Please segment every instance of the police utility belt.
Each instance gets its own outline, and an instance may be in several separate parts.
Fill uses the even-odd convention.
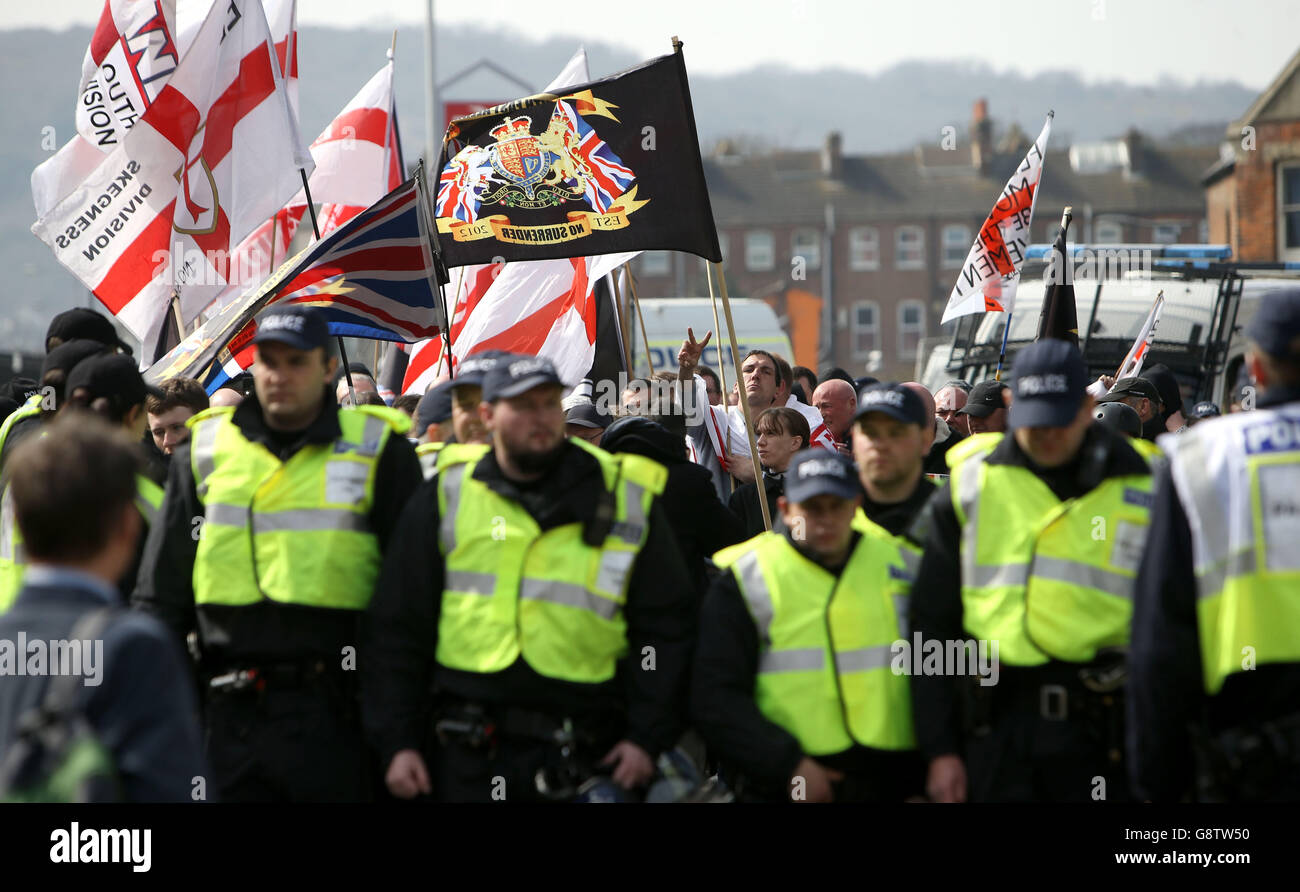
[[[236,668],[210,676],[206,686],[211,693],[220,695],[242,693],[262,693],[270,690],[297,689],[328,683],[338,683],[342,681],[343,670],[336,669],[324,659],[295,662],[276,662]]]
[[[977,735],[989,731],[995,715],[1009,713],[1030,714],[1049,722],[1079,721],[1111,725],[1122,717],[1123,694],[1126,677],[1126,658],[1122,652],[1106,653],[1087,665],[1056,661],[1037,667],[1017,667],[1001,664],[997,684],[982,686],[974,678],[971,688],[970,730]]]

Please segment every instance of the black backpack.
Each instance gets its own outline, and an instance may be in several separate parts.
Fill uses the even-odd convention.
[[[0,802],[100,802],[121,800],[121,790],[112,755],[97,737],[84,712],[81,676],[69,674],[52,677],[42,703],[21,716],[17,737],[0,763]],[[114,610],[101,607],[82,616],[71,629],[70,640],[99,640],[111,621]]]

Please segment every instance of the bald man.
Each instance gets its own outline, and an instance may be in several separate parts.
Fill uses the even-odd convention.
[[[918,382],[908,382],[903,385],[915,392],[921,397],[934,421],[923,467],[924,474],[939,475],[947,475],[949,471],[946,462],[946,453],[955,444],[965,438],[964,434],[948,423],[943,416],[944,412],[938,399],[930,395],[928,389]],[[950,411],[954,413],[965,404],[965,393],[958,388],[945,386],[939,393],[944,396],[947,405],[956,406]],[[966,416],[953,414],[954,418],[964,420]]]
[[[967,404],[967,392],[961,388],[951,385],[945,385],[934,396],[936,415],[951,428],[963,436],[969,435],[969,429],[966,416],[957,413]]]
[[[812,395],[813,407],[819,411],[826,426],[834,438],[837,450],[846,456],[852,456],[852,449],[849,441],[852,424],[857,405],[857,396],[851,384],[837,378],[827,380],[815,388]]]

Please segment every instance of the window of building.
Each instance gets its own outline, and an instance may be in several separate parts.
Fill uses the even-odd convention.
[[[792,236],[792,256],[802,256],[808,269],[820,269],[821,257],[821,243],[822,235],[819,230],[804,228],[795,230]]]
[[[672,260],[670,252],[664,251],[645,251],[640,256],[640,273],[645,277],[664,276],[671,274]]]
[[[849,235],[849,256],[850,268],[855,271],[862,271],[875,270],[879,268],[879,233],[875,227],[857,227],[850,230]]]
[[[924,267],[924,230],[918,226],[901,226],[896,230],[895,259],[896,269],[919,269]]]
[[[754,271],[768,271],[773,269],[775,261],[774,240],[772,232],[765,230],[753,230],[745,233],[745,265],[747,270]]]
[[[1123,241],[1123,226],[1117,222],[1102,221],[1094,224],[1094,234],[1093,241],[1097,244],[1117,244]]]
[[[1282,165],[1279,170],[1279,261],[1300,261],[1300,165]]]
[[[908,300],[900,303],[898,309],[898,346],[900,359],[914,358],[925,332],[925,305],[920,301]]]
[[[1154,226],[1153,231],[1153,241],[1162,244],[1167,244],[1176,243],[1179,238],[1180,227],[1172,224],[1159,224]]]
[[[972,245],[972,235],[968,226],[954,224],[944,226],[942,232],[942,264],[944,268],[959,268],[963,265]]]
[[[854,304],[852,310],[851,327],[852,351],[855,358],[865,358],[871,351],[879,349],[879,306],[873,301],[859,301]]]

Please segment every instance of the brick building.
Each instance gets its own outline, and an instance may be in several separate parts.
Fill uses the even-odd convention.
[[[1269,86],[1255,101],[1240,119],[1229,126],[1220,161],[1206,173],[1203,180],[1210,240],[1230,244],[1236,259],[1255,262],[1300,262],[1300,50]]]
[[[798,344],[810,342],[791,331],[798,361],[822,370],[836,364],[861,375],[874,357],[877,377],[911,377],[920,338],[937,334],[942,310],[977,230],[1033,139],[1014,124],[996,137],[985,101],[976,102],[969,134],[950,134],[948,141],[889,155],[845,156],[838,134],[829,134],[821,151],[795,151],[743,156],[721,149],[704,163],[712,204],[720,235],[731,296],[767,299],[792,327],[816,325],[818,335],[830,328],[832,350],[819,341],[819,356],[799,355]],[[1132,129],[1121,139],[1066,147],[1050,142],[1033,228],[1034,241],[1051,241],[1065,205],[1076,209],[1071,242],[1204,242],[1203,173],[1216,156],[1215,147],[1157,147]],[[637,284],[641,297],[707,295],[702,262],[692,256],[659,252],[641,256]],[[819,298],[832,295],[829,315]],[[808,307],[821,318],[808,319]]]

